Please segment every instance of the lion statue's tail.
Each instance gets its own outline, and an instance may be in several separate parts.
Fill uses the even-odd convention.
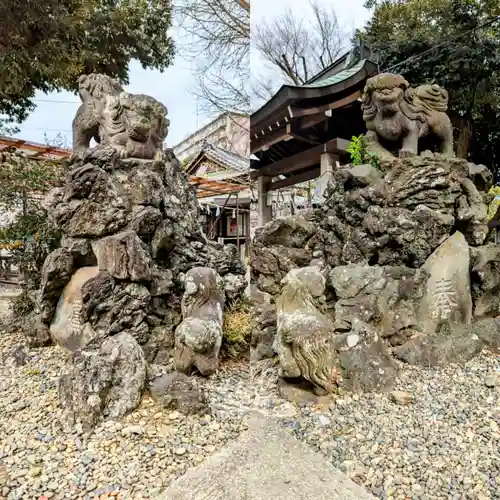
[[[441,112],[445,113],[448,108],[449,96],[447,91],[443,88],[437,85],[421,85],[415,89],[409,90],[412,92],[413,104],[418,107],[427,111]]]
[[[333,392],[333,378],[334,362],[333,351],[329,341],[325,336],[315,336],[309,332],[305,335],[285,335],[283,339],[285,343],[291,344],[293,356],[304,378],[313,384],[315,393],[319,395],[325,395]]]

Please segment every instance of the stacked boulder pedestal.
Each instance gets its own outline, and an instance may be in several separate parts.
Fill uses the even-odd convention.
[[[335,171],[322,207],[304,216],[278,218],[256,232],[251,260],[252,296],[257,308],[268,311],[277,301],[275,324],[256,322],[253,334],[254,359],[274,345],[277,352],[286,352],[285,366],[290,366],[290,355],[294,354],[300,367],[306,359],[308,368],[301,371],[299,378],[311,381],[312,365],[325,362],[324,348],[316,352],[301,348],[305,334],[300,321],[292,321],[299,311],[322,311],[321,330],[331,331],[330,354],[334,358],[333,381],[349,389],[378,390],[390,388],[401,362],[431,366],[451,362],[464,362],[476,355],[486,346],[497,350],[500,344],[498,317],[500,313],[500,249],[488,239],[487,208],[492,177],[486,167],[470,164],[464,160],[427,153],[402,159],[392,157],[381,158],[379,169],[370,165],[346,166]],[[313,293],[314,272],[325,277],[325,288]],[[310,269],[300,281],[295,269],[304,267]],[[273,327],[276,335],[268,335]],[[331,324],[325,327],[325,317]]]
[[[235,248],[207,241],[200,228],[198,204],[195,194],[175,157],[168,151],[161,160],[115,159],[105,162],[92,159],[75,159],[63,188],[56,188],[47,199],[47,208],[54,222],[63,234],[61,247],[54,251],[45,262],[39,299],[40,312],[37,323],[37,335],[41,339],[50,335],[56,342],[75,353],[60,386],[61,401],[68,413],[91,425],[102,415],[118,417],[137,406],[145,384],[147,362],[164,362],[173,353],[175,328],[182,322],[181,302],[186,274],[193,268],[207,267],[231,289],[227,292],[232,296],[243,293],[245,269]],[[234,283],[243,284],[239,290],[234,290]]]

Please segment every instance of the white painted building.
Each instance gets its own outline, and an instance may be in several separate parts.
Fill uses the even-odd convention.
[[[241,113],[233,112],[225,112],[203,127],[193,133],[172,148],[176,156],[181,162],[195,157],[203,147],[206,142],[210,143],[218,147],[248,158],[250,153],[249,122],[249,116]]]

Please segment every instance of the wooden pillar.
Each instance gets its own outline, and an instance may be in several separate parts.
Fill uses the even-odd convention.
[[[320,170],[320,178],[319,182],[320,192],[320,196],[323,196],[327,188],[329,182],[333,177],[333,171],[336,166],[338,160],[338,156],[331,153],[324,153],[321,155]]]
[[[269,207],[267,202],[268,198],[268,189],[271,182],[271,177],[265,176],[258,176],[258,203],[259,225],[262,226],[266,224],[271,221],[272,217],[272,211],[270,205]]]

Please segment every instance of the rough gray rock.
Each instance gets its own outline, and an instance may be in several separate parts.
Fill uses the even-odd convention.
[[[100,271],[107,271],[113,277],[122,280],[128,280],[136,282],[147,281],[151,281],[151,270],[152,262],[145,246],[134,231],[129,230],[103,238],[92,243],[92,247],[97,260]]]
[[[82,312],[82,324],[88,323],[92,333],[92,345],[95,345],[112,335],[123,332],[129,332],[139,344],[145,344],[149,336],[149,327],[147,323],[147,311],[151,299],[151,295],[145,286],[137,283],[130,283],[118,281],[104,271],[100,271],[96,276],[85,283],[82,288],[83,307]]]
[[[261,291],[269,293],[274,296],[278,295],[281,289],[280,282],[291,269],[308,266],[313,257],[312,249],[314,238],[318,228],[312,219],[312,213],[306,216],[288,217],[282,217],[275,219],[265,226],[257,229],[252,244],[252,253],[250,259],[252,280]]]
[[[89,428],[94,426],[102,416],[116,419],[135,409],[139,403],[146,380],[146,362],[141,348],[129,333],[121,333],[106,340],[97,351],[78,350],[73,355],[72,362],[66,374],[62,375],[59,385],[60,402],[69,421],[79,422]]]
[[[391,339],[395,337],[396,343],[399,334],[407,329],[418,326],[418,310],[424,293],[428,275],[426,271],[421,269],[412,269],[402,266],[372,266],[354,265],[334,267],[329,276],[329,283],[335,293],[336,299],[335,306],[336,330],[341,331],[349,331],[353,320],[358,319],[377,328],[381,337]]]
[[[349,182],[352,187],[364,187],[373,184],[375,184],[382,179],[382,173],[373,166],[368,164],[362,165],[356,165],[349,168],[346,172],[348,178],[347,182]]]
[[[488,192],[492,186],[494,181],[494,177],[492,172],[489,168],[484,165],[477,165],[469,162],[469,174],[471,179],[474,183],[478,190],[484,192]]]
[[[336,171],[328,190],[325,205],[316,214],[320,227],[316,247],[323,252],[327,264],[334,266],[356,263],[364,263],[384,265],[403,265],[413,268],[420,267],[434,250],[449,236],[456,224],[460,223],[464,234],[469,242],[476,245],[484,242],[486,224],[483,199],[474,184],[466,182],[469,177],[469,164],[463,160],[430,155],[404,159],[385,160],[383,166],[386,173],[382,181],[363,187],[353,187],[348,175],[341,171]]]
[[[399,359],[410,364],[426,366],[437,366],[449,363],[464,363],[476,357],[483,349],[486,343],[474,332],[475,324],[468,328],[456,328],[450,331],[426,334],[418,332],[407,342],[393,350],[394,356]]]
[[[268,303],[254,309],[254,315],[252,321],[251,350],[251,361],[254,362],[264,359],[271,358],[275,355],[274,343],[276,338],[277,328],[277,320],[276,305]]]
[[[472,295],[474,306],[474,317],[478,319],[486,317],[492,317],[500,315],[500,246],[496,244],[490,244],[477,248],[471,248],[471,277]]]
[[[388,351],[386,343],[380,338],[377,330],[357,319],[353,319],[350,332],[334,338],[338,352],[338,361],[342,378],[341,385],[349,390],[358,391],[386,391],[392,388],[397,376],[398,371],[395,363]]]
[[[222,285],[224,289],[226,300],[230,301],[234,301],[238,298],[242,296],[247,286],[247,281],[245,277],[246,276],[229,273],[222,278]]]
[[[62,229],[63,233],[74,238],[92,238],[105,236],[120,231],[126,224],[129,211],[125,199],[120,196],[117,186],[112,182],[110,175],[100,168],[91,164],[85,164],[81,166],[76,166],[69,172],[65,189],[64,199],[51,210],[50,215],[58,227]]]
[[[413,362],[432,363],[466,360],[480,352],[483,341],[479,334],[470,334],[471,322],[500,315],[500,254],[495,245],[483,246],[488,233],[487,214],[491,176],[483,167],[473,165],[462,159],[425,152],[419,156],[396,158],[390,155],[380,159],[380,170],[367,165],[345,167],[334,170],[322,207],[307,215],[276,219],[257,231],[250,261],[252,294],[258,297],[252,335],[252,361],[273,355],[268,343],[273,336],[273,304],[283,291],[283,278],[291,271],[317,264],[329,276],[323,300],[324,312],[334,318],[335,341],[341,343],[356,336],[366,339],[351,351],[344,344],[338,354],[347,369],[340,365],[347,385],[366,390],[381,390],[390,387],[396,374],[393,356]],[[495,346],[496,330],[484,324],[479,330],[490,340],[488,345]],[[382,365],[380,377],[365,367]],[[362,336],[353,331],[361,325]],[[458,330],[450,337],[446,330]],[[434,348],[444,352],[433,353]]]
[[[488,349],[495,353],[500,354],[500,318],[486,318],[475,323],[470,327],[471,331],[476,335],[484,342]]]
[[[150,386],[150,391],[153,398],[160,404],[167,409],[172,410],[177,410],[184,414],[205,414],[210,413],[210,409],[203,391],[198,387],[193,378],[178,372],[173,372],[162,376],[154,380]]]

